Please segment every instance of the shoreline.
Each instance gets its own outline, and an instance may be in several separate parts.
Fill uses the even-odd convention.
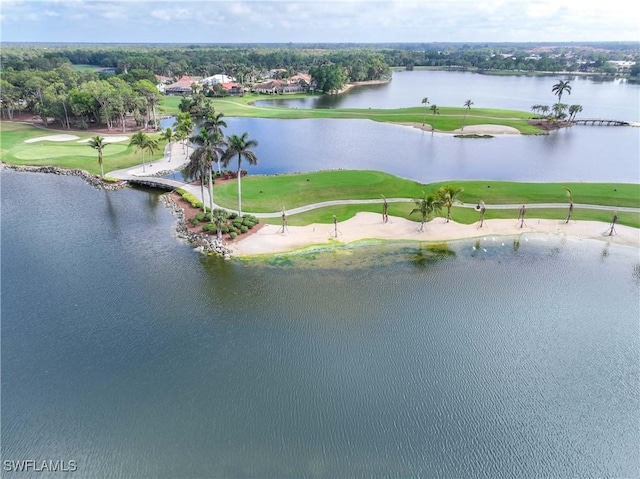
[[[451,221],[447,224],[443,218],[436,218],[426,223],[423,233],[418,231],[420,223],[390,216],[388,223],[383,224],[379,213],[360,212],[350,219],[337,224],[337,238],[334,225],[317,223],[305,226],[289,226],[282,233],[282,226],[267,224],[254,234],[228,245],[233,257],[239,258],[265,255],[284,254],[315,246],[322,247],[342,246],[364,240],[391,241],[404,240],[423,242],[440,243],[448,241],[480,238],[488,236],[516,236],[526,233],[536,233],[557,234],[591,240],[598,240],[640,249],[640,229],[615,224],[615,234],[609,237],[610,224],[592,221],[571,221],[567,224],[561,221],[555,220],[530,218],[525,221],[525,226],[521,229],[517,220],[505,219],[495,219],[485,220],[483,227],[479,228],[477,223],[471,224],[462,224]]]

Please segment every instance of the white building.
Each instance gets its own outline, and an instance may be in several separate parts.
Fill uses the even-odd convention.
[[[227,75],[223,74],[218,74],[202,79],[201,82],[204,85],[211,85],[218,84],[231,83],[236,81],[236,79]]]

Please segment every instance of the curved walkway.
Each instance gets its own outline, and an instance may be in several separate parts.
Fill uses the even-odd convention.
[[[170,144],[171,150],[171,155],[169,155],[169,145],[165,150],[165,156],[161,159],[146,164],[143,171],[142,165],[120,170],[111,171],[106,175],[135,183],[151,186],[161,187],[165,186],[169,189],[182,188],[201,200],[206,204],[210,204],[207,191],[204,200],[201,196],[201,191],[199,186],[175,180],[165,179],[154,175],[169,171],[178,170],[187,164],[189,160],[181,144],[175,142]],[[285,210],[286,215],[293,215],[331,206],[362,204],[383,204],[383,199],[343,199],[314,203]],[[640,208],[596,205],[574,203],[574,208],[610,211],[640,213]],[[568,203],[525,203],[526,208],[564,209],[568,208]],[[282,211],[274,212],[255,212],[245,211],[244,214],[250,214],[258,218],[277,218],[282,215]],[[523,204],[487,204],[486,209],[519,209]],[[387,203],[414,203],[412,198],[387,198]],[[477,204],[461,203],[455,206],[467,208],[475,208]],[[237,213],[239,211],[224,207],[214,203],[213,207]]]

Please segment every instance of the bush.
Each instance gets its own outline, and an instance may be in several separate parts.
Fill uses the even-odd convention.
[[[228,217],[230,220],[234,220],[238,217],[237,213],[233,212],[229,213]]]
[[[197,208],[201,208],[203,206],[201,201],[196,197],[190,193],[181,188],[179,188],[175,191],[181,195],[183,199],[190,203],[193,207]]]
[[[196,214],[194,218],[197,220],[201,222],[202,221],[205,219],[205,213],[201,213],[203,212]]]
[[[222,225],[221,227],[221,231],[224,235],[225,234],[229,233],[229,229],[228,225]]]
[[[108,183],[117,183],[121,181],[119,178],[117,178],[105,176],[105,177],[102,178],[102,181]]]
[[[213,233],[217,233],[217,229],[214,223],[208,223],[203,226],[203,230],[209,232]]]
[[[237,237],[237,233],[234,231],[233,231],[229,233],[229,236],[232,240],[236,238]]]
[[[192,225],[196,226],[200,224],[201,222],[200,220],[194,217],[195,218],[190,218],[190,220],[189,220],[192,224]]]
[[[242,225],[240,228],[240,233],[244,234],[245,233],[247,232],[249,228],[245,225]]]

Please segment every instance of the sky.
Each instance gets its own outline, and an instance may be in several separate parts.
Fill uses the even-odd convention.
[[[631,0],[388,0],[382,1],[360,0],[172,0],[108,0],[0,0],[0,41],[5,42],[143,43],[365,43],[392,42],[539,42],[640,41],[640,15]]]

